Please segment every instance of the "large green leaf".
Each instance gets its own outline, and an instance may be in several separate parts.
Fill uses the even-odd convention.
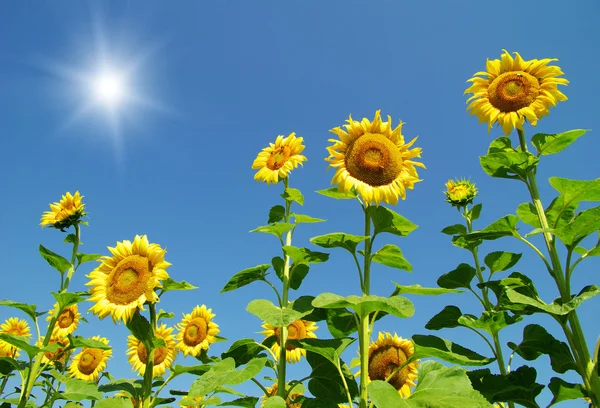
[[[321,190],[316,191],[317,193],[331,198],[338,199],[343,199],[347,200],[352,199],[356,199],[357,195],[355,191],[351,190],[350,192],[346,193],[339,191],[337,187]]]
[[[461,224],[455,224],[444,228],[441,232],[448,235],[466,235],[467,233],[467,229],[465,225]]]
[[[493,334],[497,333],[502,329],[508,326],[516,323],[522,320],[522,317],[518,315],[511,316],[507,311],[496,311],[492,310],[490,311],[484,311],[479,318],[469,314],[461,316],[458,320],[458,323],[466,327],[483,330],[493,335]]]
[[[550,357],[551,366],[554,371],[560,373],[564,373],[569,370],[573,370],[577,371],[577,367],[568,345],[565,343],[556,339],[541,326],[536,324],[530,324],[524,328],[523,335],[523,339],[519,345],[509,341],[508,345],[512,350],[524,359],[528,361],[532,361],[545,354]]]
[[[301,408],[339,408],[339,405],[332,400],[328,398],[304,398],[302,403]]]
[[[76,257],[78,261],[79,265],[80,265],[87,262],[94,261],[98,259],[103,257],[103,255],[99,254],[93,254],[77,253]]]
[[[111,350],[112,348],[104,343],[100,341],[89,338],[89,339],[84,338],[81,336],[70,336],[70,345],[74,348],[95,348],[103,350]]]
[[[272,396],[267,399],[265,403],[263,408],[287,408],[287,405],[284,399],[278,396]]]
[[[329,257],[329,254],[320,252],[312,251],[307,248],[301,248],[293,246],[284,246],[282,251],[292,259],[295,264],[306,264],[321,263],[327,261]]]
[[[472,233],[465,236],[466,239],[471,241],[482,240],[493,240],[507,236],[516,236],[517,232],[516,227],[518,223],[519,219],[516,215],[509,214],[495,221],[483,229]]]
[[[438,278],[437,283],[440,287],[447,289],[451,289],[464,288],[468,289],[471,287],[470,284],[473,278],[476,274],[476,270],[471,266],[462,262],[456,269],[443,275]]]
[[[425,327],[426,329],[431,330],[439,330],[445,328],[454,328],[462,325],[457,320],[463,315],[461,310],[456,306],[451,305],[447,305],[444,309],[429,320]]]
[[[510,289],[506,291],[506,296],[511,302],[531,306],[543,312],[553,315],[565,315],[578,307],[584,301],[600,293],[600,288],[594,285],[590,285],[583,288],[577,296],[573,297],[570,301],[563,303],[556,301],[550,304],[546,304],[538,297],[531,297]]]
[[[281,196],[283,198],[287,201],[292,202],[296,202],[301,205],[305,204],[304,203],[304,198],[300,190],[295,188],[286,188]]]
[[[37,306],[29,304],[22,303],[9,300],[0,300],[0,306],[3,306],[15,308],[24,312],[35,322],[37,314],[36,311]]]
[[[325,398],[330,399],[337,403],[347,402],[346,392],[337,367],[320,354],[311,352],[307,352],[307,360],[312,369],[308,386],[310,393],[317,398]],[[352,373],[344,362],[340,362],[342,371],[352,398],[358,396],[358,386]]]
[[[98,390],[105,393],[119,391],[124,391],[128,393],[133,396],[137,396],[141,391],[141,384],[134,381],[134,380],[120,379],[104,384],[98,386]]]
[[[345,349],[357,339],[355,338],[348,338],[328,339],[324,340],[320,339],[307,339],[300,340],[292,340],[290,341],[292,345],[298,345],[307,351],[318,354],[324,357],[333,364],[337,365]]]
[[[234,359],[236,367],[245,364],[265,350],[253,339],[248,338],[235,341],[226,352],[222,353],[221,356],[222,359],[230,358]]]
[[[565,225],[571,221],[578,206],[577,201],[567,205],[564,204],[564,198],[561,196],[557,196],[551,203],[545,211],[549,227],[552,229],[556,229]],[[521,203],[517,209],[517,214],[523,222],[536,228],[541,228],[537,210],[533,204],[529,203]]]
[[[598,179],[588,181],[584,180],[574,180],[556,177],[551,177],[549,180],[550,184],[561,194],[564,200],[564,206],[568,206],[583,201],[600,201],[600,178]]]
[[[380,249],[375,253],[372,256],[371,260],[377,263],[403,270],[410,272],[412,272],[412,266],[403,256],[401,249],[395,245],[391,244],[386,244]]]
[[[94,408],[132,408],[133,406],[131,402],[128,398],[110,397],[101,400],[95,404]]]
[[[415,352],[411,358],[412,359],[431,357],[439,358],[450,363],[469,366],[480,366],[487,365],[496,359],[485,357],[475,352],[448,340],[431,335],[413,335],[412,339],[415,346]]]
[[[268,219],[268,224],[276,223],[277,222],[282,221],[285,217],[285,208],[281,205],[277,205],[270,208]]]
[[[5,333],[0,333],[0,340],[1,340],[24,351],[29,357],[29,358],[33,358],[36,354],[45,350],[56,351],[56,347],[54,347],[54,350],[51,349],[52,345],[45,348],[41,348],[31,345],[26,341],[28,337],[20,336],[15,336]]]
[[[154,337],[152,327],[149,321],[136,310],[131,319],[125,324],[134,337],[144,344],[144,345],[148,350],[154,343]]]
[[[342,233],[332,233],[324,235],[317,236],[310,239],[310,242],[316,245],[326,248],[333,248],[337,247],[345,249],[352,253],[354,253],[358,244],[363,241],[370,237],[366,236],[358,236],[350,234]]]
[[[248,397],[243,397],[230,401],[223,402],[218,405],[219,406],[234,406],[248,408],[255,408],[255,407],[259,400],[260,399],[256,397],[246,396]]]
[[[307,223],[316,223],[325,222],[326,220],[309,216],[308,215],[293,213],[289,216],[294,217],[294,221],[296,224]]]
[[[492,374],[489,369],[483,369],[467,372],[467,374],[474,388],[490,401],[511,401],[529,408],[540,408],[535,399],[544,387],[540,384],[536,383],[537,372],[534,368],[526,366],[522,366],[504,376]]]
[[[197,289],[197,287],[192,285],[185,281],[176,281],[171,278],[168,278],[162,281],[162,291],[165,292],[177,290],[177,291],[186,290],[190,290]]]
[[[380,380],[376,380],[369,383],[368,390],[369,395],[378,408],[411,408],[410,404],[398,394],[398,391],[389,383]]]
[[[552,377],[548,386],[551,391],[554,397],[551,402],[548,406],[549,407],[559,402],[567,400],[580,399],[586,397],[583,386],[580,384],[575,384],[569,383],[557,377]]]
[[[353,295],[345,297],[331,293],[322,293],[314,299],[312,303],[314,307],[318,307],[326,309],[335,308],[351,308],[360,316],[366,316],[376,311],[381,311],[403,318],[411,317],[414,313],[414,306],[411,301],[404,297],[400,296],[395,296],[388,298],[373,295],[357,296]]]
[[[0,375],[8,375],[15,370],[19,371],[20,370],[24,369],[24,366],[18,361],[10,357],[0,357]]]
[[[41,255],[48,263],[51,266],[62,274],[71,268],[71,263],[66,259],[60,255],[46,248],[40,244],[39,247],[39,252]]]
[[[293,263],[290,269],[290,279],[289,284],[291,289],[296,290],[300,288],[302,282],[307,275],[310,269],[309,264],[301,263],[299,264]]]
[[[519,261],[522,256],[522,254],[500,251],[496,251],[490,253],[485,257],[484,262],[488,267],[491,273],[495,273],[497,272],[504,271],[511,268]]]
[[[344,308],[342,309],[327,309],[327,323],[328,329],[334,338],[342,338],[350,335],[358,330],[357,325],[357,318],[355,314]]]
[[[313,309],[309,302],[301,300],[293,303],[291,307],[280,308],[276,306],[268,300],[261,299],[257,299],[250,302],[247,307],[246,310],[268,323],[276,327],[284,327],[312,312]]]
[[[394,211],[388,208],[381,206],[369,206],[367,209],[367,213],[372,221],[374,229],[374,235],[381,233],[388,233],[400,236],[406,236],[416,229],[418,226]]]
[[[555,230],[555,234],[565,245],[570,247],[581,240],[594,232],[600,230],[600,206],[592,208],[579,212],[572,221]]]
[[[497,178],[520,179],[525,180],[527,171],[536,167],[539,161],[539,159],[529,152],[505,151],[501,152],[493,153],[480,157],[480,163],[484,171],[489,175]]]
[[[254,267],[248,268],[241,271],[237,273],[229,280],[221,291],[221,293],[232,291],[241,287],[245,286],[258,280],[265,280],[266,276],[266,271],[272,266],[269,264],[262,264]]]
[[[532,138],[532,143],[535,147],[539,155],[547,155],[559,153],[586,133],[588,131],[581,129],[577,129],[557,134],[547,134],[541,133],[535,134]]]
[[[100,400],[103,398],[103,394],[98,390],[98,386],[93,382],[88,382],[83,380],[75,379],[70,379],[65,382],[65,391],[59,394],[60,395],[58,399],[62,399],[74,401],[93,400]]]
[[[393,282],[396,287],[395,294],[401,294],[399,295],[408,294],[430,296],[436,296],[449,293],[461,293],[464,291],[455,289],[435,288],[429,288],[423,287],[418,284],[410,285],[406,286]]]
[[[60,293],[50,292],[56,300],[60,308],[63,309],[72,305],[77,304],[84,301],[90,295],[86,292],[66,292]]]
[[[283,235],[293,228],[296,225],[294,224],[282,222],[272,224],[258,227],[249,232],[258,232],[271,234],[283,239]]]

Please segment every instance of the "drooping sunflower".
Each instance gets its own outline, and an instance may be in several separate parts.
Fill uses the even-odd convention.
[[[538,120],[549,114],[549,108],[556,106],[558,102],[567,100],[566,96],[558,90],[558,85],[568,85],[568,79],[558,77],[564,74],[558,66],[548,66],[550,62],[558,60],[548,58],[539,60],[535,59],[526,62],[516,51],[514,59],[508,51],[504,50],[500,60],[486,60],[486,71],[475,73],[473,77],[467,81],[473,83],[463,93],[468,94],[473,94],[467,101],[468,105],[467,110],[478,117],[480,122],[487,122],[489,131],[494,123],[499,123],[507,137],[514,128],[522,130],[525,119],[535,127]]]
[[[296,400],[304,394],[298,393],[293,392],[287,396],[286,401],[288,408],[300,408],[302,404],[302,401],[296,402]],[[269,394],[268,396],[269,398],[277,395],[278,391],[278,384],[274,383],[272,387],[265,387]],[[266,405],[267,398],[264,394],[261,396],[261,400],[260,407],[262,408]]]
[[[462,207],[468,204],[472,203],[478,192],[478,191],[474,184],[468,180],[449,180],[445,185],[447,190],[443,193],[447,196],[445,201],[456,207]]]
[[[52,337],[64,338],[73,333],[77,329],[81,315],[79,313],[77,304],[74,304],[63,309],[63,310],[58,317],[52,333]],[[50,322],[60,306],[56,302],[46,319],[49,323]]]
[[[45,212],[42,215],[41,221],[40,225],[43,227],[48,226],[62,230],[71,226],[78,222],[86,214],[84,210],[85,205],[82,201],[83,198],[78,191],[73,195],[69,192],[62,196],[60,201],[50,204],[51,211]]]
[[[173,333],[173,328],[168,328],[165,324],[161,324],[155,331],[155,336],[165,341],[165,347],[159,347],[154,350],[154,356],[153,377],[161,376],[165,374],[167,369],[171,367],[175,359],[177,353],[176,348],[176,344]],[[145,372],[148,354],[144,344],[132,335],[129,335],[127,344],[128,346],[127,355],[129,355],[129,361],[134,370],[138,371],[139,375],[144,375]]]
[[[14,336],[18,336],[27,338],[31,336],[30,329],[26,321],[15,317],[12,317],[7,319],[4,323],[0,325],[0,333],[8,334]],[[0,340],[0,357],[11,357],[15,358],[19,356],[18,348],[4,341]]]
[[[317,336],[314,332],[318,327],[315,322],[304,320],[296,320],[288,326],[288,333],[287,340],[300,340],[308,338],[316,338]],[[265,330],[260,333],[264,334],[267,338],[276,335],[278,340],[272,345],[271,349],[275,355],[279,358],[281,349],[280,342],[280,329],[270,324],[265,322],[262,326]],[[294,363],[299,362],[302,356],[306,356],[306,350],[294,346],[286,342],[286,361],[293,364]]]
[[[325,160],[330,163],[330,167],[336,168],[336,172],[332,180],[332,184],[337,184],[340,192],[348,193],[353,187],[367,204],[373,203],[377,206],[381,202],[396,205],[399,197],[405,199],[407,189],[413,189],[415,183],[420,181],[415,167],[426,167],[421,163],[411,159],[420,158],[421,148],[408,149],[413,145],[417,138],[406,143],[401,132],[403,121],[392,130],[392,119],[388,115],[388,122],[383,122],[378,109],[372,122],[365,118],[360,121],[356,121],[350,116],[343,128],[337,127],[329,131],[338,135],[339,139],[328,139],[334,145],[327,147],[330,156]]]
[[[369,346],[368,359],[368,367],[369,381],[377,380],[381,380],[385,381],[392,373],[397,368],[406,362],[414,353],[414,346],[412,341],[404,339],[394,334],[379,332],[377,340]],[[410,396],[411,392],[411,386],[414,386],[417,379],[417,362],[411,362],[396,373],[389,382],[398,392],[401,396],[406,397]]]
[[[216,341],[215,337],[220,331],[217,324],[211,320],[216,316],[212,313],[212,309],[207,309],[205,305],[194,307],[190,314],[184,314],[183,319],[176,327],[178,331],[176,338],[177,342],[177,348],[183,352],[185,356],[190,355],[197,356],[203,349],[207,351],[210,345]]]
[[[97,348],[83,348],[81,352],[74,356],[72,361],[69,367],[69,371],[72,377],[86,381],[97,381],[101,372],[106,368],[106,363],[112,354],[112,350],[104,350]],[[103,337],[97,336],[90,338],[108,345],[109,340]]]
[[[305,148],[302,137],[296,137],[294,131],[290,135],[284,138],[282,135],[277,136],[275,143],[271,143],[258,154],[252,165],[252,169],[258,169],[258,171],[254,176],[254,180],[267,182],[267,184],[276,183],[281,179],[286,178],[291,171],[308,159],[300,154]]]
[[[65,348],[69,347],[69,342],[68,338],[52,338],[49,340],[48,347],[55,344],[59,346],[58,347],[55,352],[45,352],[42,358],[42,363],[45,364],[47,363],[51,365],[58,363],[65,365],[69,358],[71,353],[70,351],[64,352]],[[41,347],[43,346],[44,336],[42,336],[36,346]]]
[[[96,303],[89,310],[102,319],[110,314],[115,322],[119,319],[126,323],[138,309],[143,309],[144,302],[156,302],[160,299],[154,290],[162,287],[161,281],[169,278],[166,268],[172,265],[164,260],[165,252],[158,244],[150,244],[146,235],[140,236],[136,234],[133,243],[127,240],[117,243],[115,248],[107,247],[113,255],[104,257],[100,260],[101,264],[87,276],[91,279],[85,286],[91,286],[91,296],[89,300]]]

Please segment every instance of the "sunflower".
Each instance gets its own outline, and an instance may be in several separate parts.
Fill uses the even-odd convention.
[[[409,340],[403,339],[395,334],[385,333],[379,332],[377,340],[370,345],[368,355],[368,372],[370,381],[377,380],[385,381],[392,373],[396,369],[406,362],[414,353],[414,344]],[[411,362],[398,371],[389,381],[402,397],[409,397],[411,393],[411,386],[414,386],[417,379],[417,362]]]
[[[81,352],[73,357],[73,360],[69,367],[69,371],[72,377],[86,381],[97,381],[100,373],[106,368],[106,363],[112,354],[112,350],[104,350],[97,348],[83,348]],[[107,346],[109,342],[105,337],[95,336],[90,339],[102,342]]]
[[[50,204],[51,211],[45,212],[42,215],[40,226],[44,227],[47,226],[63,230],[79,222],[82,217],[86,215],[84,208],[85,206],[82,201],[83,198],[78,191],[73,195],[69,192],[62,196],[60,201]]]
[[[56,337],[63,338],[74,332],[78,326],[81,315],[78,311],[78,305],[74,304],[63,309],[63,310],[58,317],[52,333],[52,337]],[[59,307],[58,303],[55,303],[52,310],[47,317],[46,320],[50,322],[57,312]]]
[[[290,171],[296,168],[308,159],[300,154],[305,148],[302,137],[296,137],[294,132],[285,138],[281,135],[277,136],[275,143],[270,143],[269,147],[264,148],[257,156],[252,165],[252,169],[259,169],[253,179],[269,183],[277,183],[279,179],[283,179],[287,177]]]
[[[475,184],[467,180],[450,180],[445,184],[446,190],[444,193],[447,199],[445,201],[457,207],[462,207],[468,204],[472,203],[478,192],[477,187],[476,189]]]
[[[519,54],[515,52],[516,58],[512,57],[508,51],[504,50],[500,60],[487,60],[486,71],[475,73],[473,77],[467,81],[473,84],[465,90],[464,94],[474,94],[467,101],[468,105],[467,110],[478,117],[480,122],[488,122],[488,132],[496,121],[502,128],[507,137],[514,128],[522,129],[526,118],[534,127],[538,120],[549,114],[549,108],[555,106],[560,101],[568,100],[566,96],[558,90],[558,85],[565,85],[569,82],[564,78],[557,78],[563,74],[559,66],[548,66],[549,63],[558,59],[548,59],[524,61]]]
[[[190,314],[184,314],[183,319],[176,327],[178,331],[176,338],[177,342],[177,348],[183,352],[185,357],[189,354],[196,356],[203,350],[208,350],[210,344],[216,341],[215,337],[220,331],[217,324],[211,321],[215,314],[211,313],[213,309],[207,309],[205,305],[200,306],[196,306]]]
[[[0,325],[0,333],[10,334],[8,335],[23,337],[28,338],[31,336],[30,329],[26,321],[15,317],[12,317],[7,319],[4,323]],[[11,357],[15,358],[19,356],[18,348],[10,344],[0,340],[0,357]]]
[[[100,260],[101,264],[87,276],[91,279],[85,286],[93,286],[90,290],[91,296],[89,300],[96,303],[89,310],[102,319],[110,314],[115,322],[119,320],[128,321],[138,308],[143,309],[144,302],[157,302],[159,299],[154,289],[163,287],[160,281],[170,278],[165,269],[171,265],[163,259],[166,251],[157,244],[149,244],[147,236],[136,235],[132,244],[129,240],[118,242],[115,248],[108,247],[113,256],[105,256]]]
[[[406,189],[413,189],[415,183],[420,181],[415,166],[426,168],[423,164],[412,159],[420,157],[421,148],[408,149],[415,143],[416,138],[405,144],[404,138],[401,133],[403,121],[393,130],[391,116],[386,123],[381,120],[380,112],[378,109],[372,122],[365,118],[359,122],[349,118],[344,126],[345,130],[339,127],[329,130],[339,136],[340,140],[328,139],[334,144],[326,148],[330,155],[326,160],[337,170],[331,182],[338,184],[338,190],[347,193],[354,187],[366,203],[373,203],[377,206],[381,202],[397,205],[399,195],[404,200],[406,196]]]
[[[316,338],[314,331],[318,328],[314,322],[305,320],[296,320],[288,326],[288,333],[287,340],[300,340],[308,338]],[[276,335],[278,340],[272,345],[271,349],[278,359],[280,355],[280,329],[266,322],[261,326],[266,329],[262,332],[267,338]],[[306,350],[294,346],[286,342],[286,359],[288,363],[295,363],[300,361],[301,357],[306,355]]]
[[[70,351],[64,352],[65,348],[67,348],[69,344],[68,338],[51,338],[49,341],[48,346],[55,344],[59,345],[55,352],[46,352],[42,357],[42,363],[52,365],[57,362],[63,365],[67,362],[69,358],[71,353]],[[44,337],[42,336],[35,346],[42,347],[44,342]]]
[[[167,328],[166,324],[162,324],[155,330],[155,336],[160,339],[164,340],[166,347],[159,347],[154,349],[154,356],[153,377],[164,375],[172,365],[176,356],[176,343],[172,334],[174,328]],[[127,354],[129,355],[129,361],[132,366],[140,375],[144,375],[147,361],[147,351],[143,343],[132,335],[129,335],[127,344],[128,346]]]
[[[288,395],[286,400],[288,408],[300,408],[303,402],[295,402],[298,398],[302,396],[302,393],[292,393]],[[276,383],[271,387],[265,387],[269,394],[268,395],[269,398],[277,395],[278,391],[278,384]],[[263,394],[261,400],[260,407],[262,408],[266,405],[267,396]]]

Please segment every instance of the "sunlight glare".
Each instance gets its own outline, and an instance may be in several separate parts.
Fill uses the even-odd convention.
[[[112,106],[117,105],[124,99],[126,87],[121,77],[114,73],[104,73],[95,78],[93,85],[93,90],[98,100],[103,103]]]

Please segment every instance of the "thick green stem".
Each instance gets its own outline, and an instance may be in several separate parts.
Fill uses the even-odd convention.
[[[150,399],[152,392],[153,374],[155,349],[154,344],[145,344],[147,360],[143,379],[143,402],[144,406],[149,405]],[[149,304],[150,317],[150,321],[152,333],[152,338],[154,338],[154,334],[156,329],[157,324],[156,305],[154,302]]]
[[[369,323],[369,315],[365,316],[362,310],[359,316],[359,325],[358,330],[361,374],[360,377],[360,408],[367,408],[368,398],[367,385],[368,387],[368,352],[370,336]],[[364,265],[363,269],[364,275],[362,288],[363,296],[370,295],[370,273],[371,251],[372,238],[371,237],[371,221],[367,211],[368,207],[364,208],[365,222],[365,230],[364,235],[369,237],[364,242]]]

